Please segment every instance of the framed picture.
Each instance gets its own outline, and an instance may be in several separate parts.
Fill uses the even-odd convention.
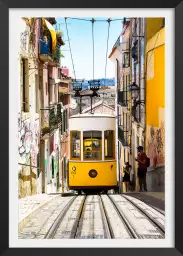
[[[1,86],[0,101],[2,112],[0,128],[1,132],[1,176],[0,174],[1,209],[0,214],[1,226],[0,255],[16,255],[32,254],[36,255],[45,254],[49,255],[52,252],[46,248],[32,248],[30,243],[31,250],[28,248],[15,248],[16,246],[12,246],[12,240],[8,238],[11,236],[11,229],[13,228],[18,237],[18,228],[13,220],[12,215],[17,216],[13,210],[9,211],[9,199],[14,192],[12,188],[15,181],[17,182],[17,177],[18,163],[16,167],[8,158],[16,151],[17,143],[16,132],[11,130],[17,125],[17,115],[11,115],[11,119],[9,119],[10,112],[7,110],[15,108],[12,104],[10,95],[15,93],[18,82],[11,75],[8,71],[8,67],[12,70],[16,66],[9,60],[10,54],[17,54],[12,51],[15,42],[20,36],[15,37],[9,34],[9,22],[10,12],[22,8],[58,8],[63,8],[68,8],[73,11],[71,16],[76,16],[73,14],[74,8],[87,8],[91,9],[96,8],[97,12],[107,7],[111,12],[111,17],[113,8],[143,8],[172,8],[172,11],[175,15],[175,23],[174,27],[175,35],[175,59],[169,59],[167,55],[165,60],[172,64],[169,69],[174,70],[175,63],[175,79],[176,85],[174,85],[174,79],[171,80],[173,89],[167,100],[171,100],[175,98],[175,114],[176,126],[175,130],[169,128],[173,127],[174,119],[170,120],[169,116],[165,116],[167,121],[171,125],[167,128],[166,134],[169,138],[170,143],[166,149],[171,151],[172,158],[172,162],[168,160],[169,165],[168,170],[173,173],[171,177],[175,177],[175,179],[168,180],[165,182],[175,184],[175,204],[171,203],[173,208],[175,205],[175,214],[172,221],[175,221],[175,230],[174,234],[165,234],[169,240],[170,236],[174,236],[174,247],[163,248],[159,245],[154,248],[139,248],[138,243],[136,248],[120,248],[119,244],[108,249],[107,243],[103,247],[99,242],[96,246],[88,243],[87,248],[77,248],[77,250],[66,250],[71,248],[64,246],[67,248],[55,248],[54,253],[59,254],[74,253],[79,255],[82,253],[89,253],[91,247],[94,253],[101,254],[100,249],[103,250],[102,254],[115,253],[115,252],[130,255],[138,254],[159,255],[183,255],[183,246],[182,237],[183,223],[182,218],[183,214],[182,205],[182,188],[183,180],[182,161],[182,146],[183,136],[181,122],[183,123],[181,91],[183,92],[181,80],[182,76],[183,42],[182,30],[183,22],[183,2],[178,1],[167,2],[155,1],[151,2],[143,1],[112,2],[108,1],[103,4],[100,2],[84,2],[82,1],[68,2],[55,1],[51,3],[50,1],[27,1],[0,0],[0,22],[1,26],[0,33],[0,54],[1,58],[0,71],[0,84]],[[8,81],[14,79],[14,89],[10,91],[9,82]],[[165,201],[173,200],[174,194],[172,194],[170,199],[166,197]],[[39,247],[40,240],[36,240],[35,247]],[[23,37],[23,43],[26,44],[26,37]],[[10,173],[8,169],[14,170],[14,173]],[[166,209],[168,215],[170,207]],[[17,25],[15,21],[14,31]],[[176,142],[174,147],[174,137]],[[169,110],[174,112],[174,109]],[[81,243],[86,243],[86,240]],[[15,212],[18,208],[16,206]],[[72,239],[70,243],[72,246]]]

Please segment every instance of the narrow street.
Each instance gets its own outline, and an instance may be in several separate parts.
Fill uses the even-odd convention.
[[[165,239],[165,81],[165,17],[147,17],[87,17],[83,18],[61,17],[20,17],[21,26],[19,55],[17,63],[19,67],[18,106],[18,143],[17,147],[18,163],[18,196],[19,208],[18,239],[25,239]]]

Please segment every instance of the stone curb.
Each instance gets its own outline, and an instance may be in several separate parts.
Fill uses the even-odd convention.
[[[47,201],[40,206],[34,210],[27,216],[18,223],[18,231],[21,232],[23,228],[31,218],[35,216],[37,212],[49,203],[50,201],[55,200],[61,195],[59,194],[60,195],[56,196],[53,198]]]

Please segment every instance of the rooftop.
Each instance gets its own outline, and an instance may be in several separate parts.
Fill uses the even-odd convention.
[[[83,118],[90,117],[88,118],[92,117],[90,118],[97,117],[106,117],[107,119],[107,117],[111,118],[115,118],[115,116],[113,115],[107,114],[95,113],[93,114],[89,113],[86,113],[82,114],[77,114],[69,117],[72,118]]]

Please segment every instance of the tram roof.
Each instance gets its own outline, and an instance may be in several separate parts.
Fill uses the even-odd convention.
[[[84,113],[82,114],[78,114],[68,117],[71,118],[91,118],[89,117],[93,118],[95,117],[98,118],[104,117],[107,118],[115,118],[115,115],[109,114],[93,113],[95,114],[88,113]]]

